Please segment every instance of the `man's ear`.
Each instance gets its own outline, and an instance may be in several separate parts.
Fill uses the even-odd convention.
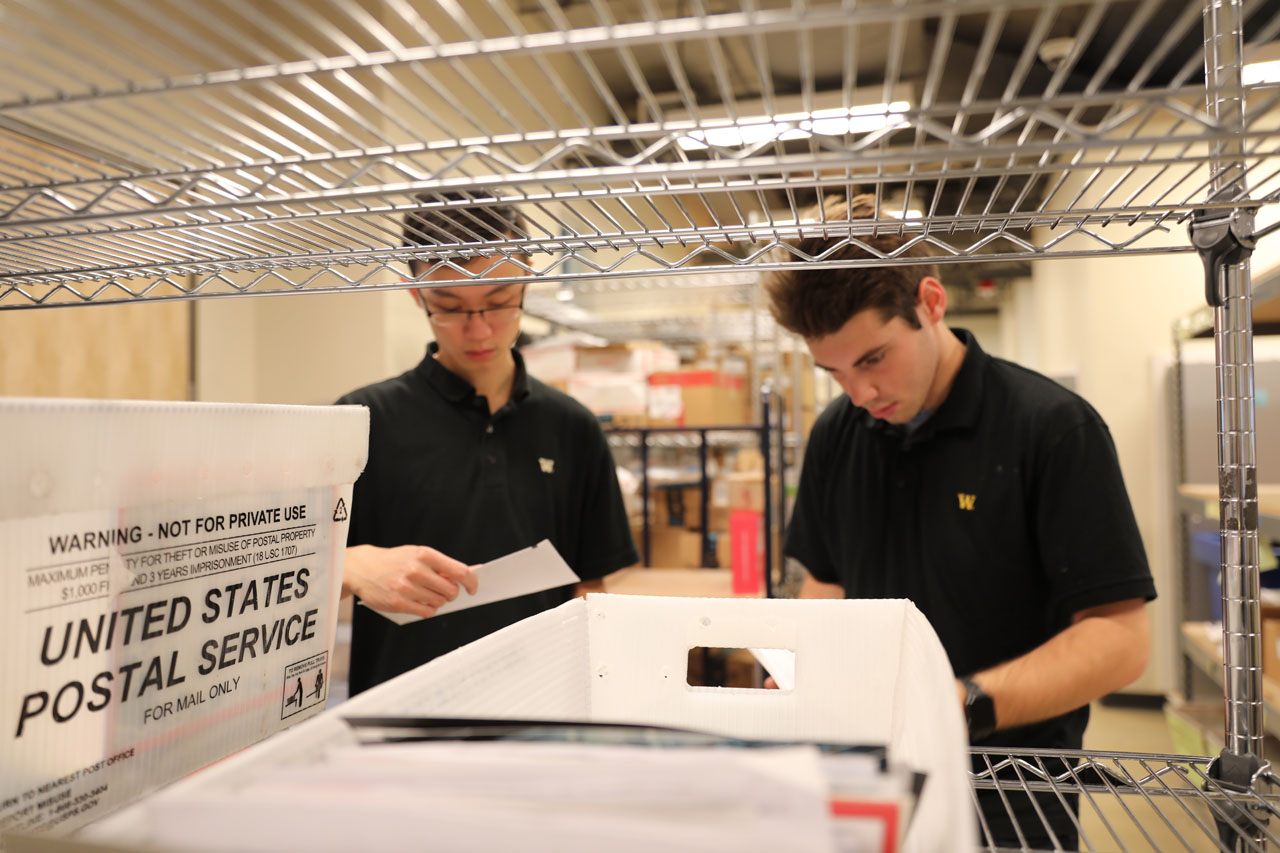
[[[939,280],[931,276],[925,276],[919,282],[917,295],[918,305],[922,315],[922,319],[934,324],[941,322],[945,315],[947,296],[945,289]]]
[[[410,288],[409,291],[416,305],[425,311],[426,307],[425,302],[418,288]],[[403,279],[401,280],[408,281],[408,279]]]

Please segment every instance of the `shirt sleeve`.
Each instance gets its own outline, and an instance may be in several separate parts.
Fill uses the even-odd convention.
[[[1104,423],[1095,415],[1064,432],[1045,450],[1036,494],[1037,504],[1036,521],[1042,559],[1050,591],[1050,629],[1058,630],[1069,625],[1073,614],[1084,609],[1135,598],[1154,600],[1156,592],[1134,513],[1127,494],[1114,444]]]
[[[598,579],[619,569],[634,565],[639,562],[617,476],[616,464],[601,428],[593,419],[584,431],[585,474],[581,490],[580,539],[577,564],[572,567],[582,580]]]
[[[828,467],[824,459],[827,432],[821,419],[811,433],[802,465],[795,504],[785,538],[784,555],[798,561],[814,579],[825,583],[838,584],[842,581],[837,575],[823,531],[827,529],[828,521],[826,517],[831,501],[828,495]]]

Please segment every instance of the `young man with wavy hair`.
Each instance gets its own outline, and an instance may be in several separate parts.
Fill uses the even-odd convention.
[[[849,268],[816,267],[776,273],[766,286],[776,321],[804,339],[815,360],[845,391],[818,417],[809,440],[784,552],[806,568],[801,597],[908,598],[929,618],[950,657],[973,745],[1079,749],[1092,700],[1129,684],[1144,671],[1150,632],[1145,605],[1156,593],[1109,430],[1087,401],[1044,376],[984,352],[972,334],[946,323],[947,296],[928,244],[887,226],[878,235],[814,237],[795,244],[806,255],[865,262]],[[1051,826],[1041,834],[1035,808],[1025,796],[1010,799],[1033,846],[1054,840],[1073,850],[1077,840],[1076,803],[1050,794],[1039,799]],[[998,792],[981,793],[984,829],[999,842],[1020,844]],[[874,198],[835,199],[812,217],[831,224],[876,218]]]

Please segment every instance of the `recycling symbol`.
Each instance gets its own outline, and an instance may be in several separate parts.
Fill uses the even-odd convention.
[[[340,498],[335,508],[332,521],[337,522],[347,521],[348,514],[344,499]]]

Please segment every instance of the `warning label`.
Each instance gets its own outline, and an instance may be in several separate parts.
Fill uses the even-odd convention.
[[[328,686],[326,678],[327,666],[327,651],[289,665],[284,671],[281,719],[283,720],[303,711],[324,703],[327,693]]]
[[[333,509],[350,495],[350,486],[322,486],[278,494],[0,521],[0,714],[0,830],[71,829],[322,709],[327,695],[327,655],[335,619],[347,525],[330,521]]]

